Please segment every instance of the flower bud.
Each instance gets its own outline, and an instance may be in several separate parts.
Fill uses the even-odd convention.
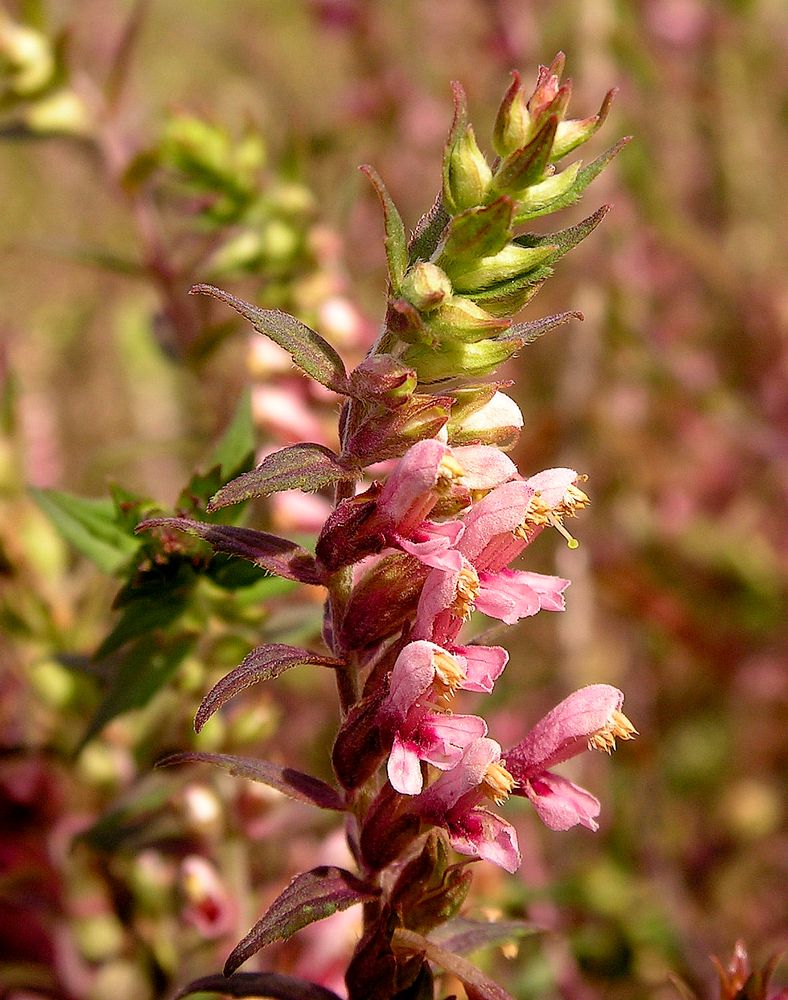
[[[445,342],[437,352],[433,347],[423,344],[412,345],[407,352],[404,360],[418,372],[420,382],[429,383],[457,377],[468,378],[480,377],[491,373],[507,360],[522,346],[521,341],[516,340],[483,340],[475,343]]]
[[[461,133],[447,152],[444,168],[444,199],[446,207],[453,215],[483,203],[492,178],[492,171],[476,141],[473,128],[469,124]]]
[[[448,427],[449,442],[453,445],[485,444],[505,448],[511,447],[516,441],[523,426],[522,414],[516,402],[502,392],[496,392],[492,399],[472,413],[458,420],[450,420]]]
[[[440,306],[452,293],[452,288],[450,280],[444,271],[436,265],[428,262],[419,262],[408,271],[403,281],[402,290],[402,296],[421,312],[428,312]]]
[[[474,303],[471,299],[453,295],[451,300],[440,307],[425,323],[425,328],[432,337],[441,342],[453,340],[471,343],[497,336],[509,327],[510,321],[494,317]]]
[[[606,119],[611,105],[618,89],[614,88],[607,93],[597,114],[584,119],[575,119],[559,122],[553,147],[550,157],[552,161],[558,161],[570,152],[590,139],[602,125]]]
[[[530,186],[520,195],[516,220],[526,219],[538,214],[548,207],[552,201],[568,193],[577,178],[582,165],[582,161],[576,161],[560,173],[549,177],[539,183]]]
[[[471,293],[520,276],[532,270],[552,256],[556,248],[552,243],[528,248],[510,244],[497,254],[479,259],[475,263],[452,275],[452,279],[456,290],[460,292]]]
[[[11,78],[6,85],[16,97],[27,97],[43,89],[50,81],[55,71],[55,63],[51,45],[44,35],[24,25],[14,23],[6,14],[0,11],[0,57],[6,65],[3,70]]]
[[[512,83],[505,94],[498,111],[493,131],[493,145],[496,153],[502,158],[527,144],[530,128],[530,119],[526,105],[525,95],[522,89],[520,74],[514,70]]]

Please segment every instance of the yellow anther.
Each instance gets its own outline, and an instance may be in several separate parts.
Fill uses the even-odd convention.
[[[616,747],[616,739],[627,740],[635,738],[638,734],[631,722],[623,713],[614,709],[609,719],[605,726],[598,730],[589,737],[588,744],[589,749],[604,751],[610,754]]]
[[[580,489],[577,485],[572,484],[567,488],[561,501],[555,510],[562,515],[574,516],[576,511],[589,505],[591,501],[585,492]],[[583,479],[588,477],[579,477]]]
[[[511,794],[517,783],[511,774],[500,762],[492,762],[486,769],[481,785],[484,794],[498,805],[502,804]]]
[[[466,676],[466,672],[457,659],[445,651],[441,650],[433,654],[433,662],[436,681],[445,689],[440,693],[443,699],[452,697]]]
[[[451,486],[454,481],[461,478],[464,474],[464,469],[454,456],[448,453],[443,456],[439,463],[437,471],[437,487],[440,489],[445,489]]]
[[[455,616],[464,619],[468,618],[475,608],[475,602],[480,590],[480,581],[475,569],[469,565],[465,565],[460,571],[456,586],[456,595],[450,609]]]

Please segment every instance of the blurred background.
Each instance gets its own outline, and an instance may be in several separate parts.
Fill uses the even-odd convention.
[[[578,205],[549,222],[562,229],[609,201],[614,208],[594,235],[562,263],[525,318],[577,307],[586,318],[533,344],[508,368],[526,423],[514,456],[524,474],[561,464],[587,472],[593,505],[576,524],[577,552],[543,535],[528,566],[572,578],[567,614],[526,621],[506,635],[513,660],[491,703],[491,732],[506,746],[575,687],[600,680],[621,687],[640,738],[608,760],[580,760],[573,773],[603,800],[601,831],[547,832],[520,801],[506,809],[519,831],[526,861],[516,877],[479,864],[469,913],[525,916],[549,931],[473,957],[518,998],[676,998],[675,973],[705,999],[718,996],[708,955],[728,956],[739,937],[759,962],[786,944],[786,600],[788,451],[788,289],[785,278],[786,16],[778,0],[563,0],[401,0],[397,4],[356,0],[157,0],[22,0],[0,6],[1,327],[0,331],[0,807],[6,836],[0,850],[0,988],[4,996],[147,1000],[220,967],[228,951],[297,869],[345,858],[337,823],[263,787],[196,767],[151,770],[164,753],[194,748],[287,760],[325,777],[336,720],[331,680],[302,669],[243,696],[195,737],[190,721],[204,691],[260,640],[317,642],[321,595],[209,562],[199,547],[167,553],[131,533],[150,509],[199,511],[212,491],[211,466],[237,467],[253,440],[259,450],[303,439],[331,443],[336,409],[214,302],[185,295],[195,280],[211,280],[261,304],[294,310],[351,359],[361,357],[381,318],[386,279],[378,206],[355,166],[374,163],[411,228],[438,193],[442,145],[451,119],[450,79],[464,82],[479,142],[487,151],[495,111],[515,67],[529,80],[562,48],[574,87],[573,116],[593,115],[611,85],[621,90],[590,158],[627,133],[635,138]],[[257,967],[296,970],[336,988],[356,933],[352,909],[257,957]],[[323,499],[291,497],[253,509],[250,523],[275,526],[309,542],[326,511]]]

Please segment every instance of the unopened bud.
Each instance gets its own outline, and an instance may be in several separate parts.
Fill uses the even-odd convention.
[[[551,202],[569,192],[576,180],[582,165],[582,161],[576,161],[560,173],[551,176],[542,181],[527,188],[519,198],[518,211],[516,221],[538,214],[549,206]]]
[[[483,340],[475,343],[445,342],[439,351],[425,344],[412,345],[406,353],[404,360],[418,372],[420,382],[429,383],[457,377],[468,378],[480,377],[491,373],[512,356],[521,346],[521,342],[516,340]]]
[[[483,153],[477,144],[472,126],[467,126],[446,154],[447,159],[444,170],[444,199],[446,207],[453,215],[470,208],[483,204],[492,178],[492,171]]]
[[[508,328],[511,322],[493,316],[477,305],[470,299],[455,295],[451,300],[440,307],[425,323],[425,328],[432,337],[440,342],[455,340],[470,343],[496,336]]]
[[[452,278],[455,288],[459,292],[471,293],[520,276],[532,270],[552,256],[556,248],[553,244],[548,244],[535,247],[522,247],[515,244],[510,244],[497,254],[482,258],[460,272],[453,274]]]
[[[496,152],[500,157],[504,157],[527,144],[530,128],[530,119],[526,106],[525,96],[521,86],[520,74],[516,71],[512,74],[513,80],[500,105],[494,126],[493,145]]]
[[[424,313],[430,311],[441,305],[452,293],[452,285],[446,273],[437,265],[427,262],[419,262],[407,272],[402,285],[402,296],[417,309]]]
[[[551,154],[551,161],[558,161],[576,148],[584,143],[595,134],[606,120],[610,107],[617,92],[615,88],[607,93],[597,114],[584,119],[575,119],[559,122]]]
[[[504,393],[496,392],[492,399],[473,412],[459,419],[450,420],[448,427],[449,442],[453,445],[485,444],[505,448],[511,447],[516,441],[523,426],[522,414],[516,402]]]

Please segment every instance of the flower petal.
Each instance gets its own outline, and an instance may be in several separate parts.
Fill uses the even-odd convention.
[[[579,824],[593,831],[598,829],[596,818],[600,812],[600,803],[591,793],[561,776],[548,772],[543,773],[529,780],[517,793],[526,795],[532,802],[541,820],[552,830],[563,831]]]
[[[387,724],[396,728],[402,725],[413,705],[429,688],[435,677],[434,652],[441,649],[429,641],[417,641],[408,644],[403,648],[396,660],[391,672],[388,692],[381,706],[381,712]]]
[[[422,791],[423,785],[423,778],[419,756],[413,745],[402,740],[396,735],[387,764],[387,772],[390,783],[395,790],[403,794],[416,795]]]
[[[449,651],[453,654],[463,658],[466,672],[466,677],[460,686],[465,690],[483,693],[490,693],[493,689],[494,683],[502,673],[509,659],[509,654],[504,648],[496,646],[468,645],[470,646],[452,646]]]
[[[470,490],[491,490],[513,478],[517,473],[517,467],[499,448],[483,445],[471,445],[452,449],[452,453],[463,469],[462,484]]]
[[[451,823],[449,827],[449,838],[453,848],[460,853],[477,857],[490,861],[513,874],[520,866],[521,858],[515,829],[500,817],[484,809],[476,808],[465,813],[457,823]]]
[[[569,486],[577,482],[578,474],[575,470],[564,468],[555,468],[542,471],[526,480],[527,484],[531,487],[534,493],[539,493],[542,500],[549,508],[555,508],[563,499]]]
[[[386,515],[402,534],[409,535],[412,527],[426,518],[436,501],[435,489],[441,460],[449,451],[448,446],[434,439],[427,439],[414,444],[397,463],[387,479],[379,498],[379,510]]]
[[[516,480],[499,486],[471,508],[464,518],[465,532],[458,545],[461,552],[479,569],[496,569],[506,565],[525,547],[525,541],[512,535],[513,531],[523,522],[527,506],[534,490],[523,480]],[[509,544],[505,553],[495,553],[495,563],[490,563],[490,553],[484,552],[494,540],[505,541]]]

